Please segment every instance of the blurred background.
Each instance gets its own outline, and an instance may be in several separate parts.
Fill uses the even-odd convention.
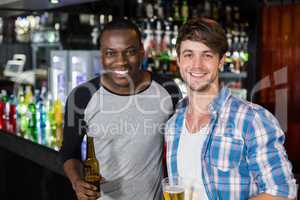
[[[64,107],[67,96],[72,89],[79,84],[101,74],[102,70],[98,37],[104,25],[115,18],[125,17],[134,21],[142,31],[145,54],[143,69],[175,80],[185,96],[186,92],[185,86],[180,78],[176,63],[175,43],[179,28],[189,17],[202,16],[213,18],[225,28],[229,47],[226,57],[226,62],[220,73],[221,85],[229,87],[234,95],[262,105],[273,113],[277,118],[286,135],[285,146],[295,174],[298,178],[300,173],[300,156],[298,152],[300,143],[300,86],[299,81],[300,75],[300,0],[294,0],[166,0],[0,0],[0,170],[0,198],[12,200],[21,198],[32,199],[76,199],[68,180],[64,176],[57,154],[62,142],[62,134]]]

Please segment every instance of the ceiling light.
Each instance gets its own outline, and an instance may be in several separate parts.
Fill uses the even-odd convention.
[[[51,4],[56,4],[60,3],[60,0],[49,0]]]

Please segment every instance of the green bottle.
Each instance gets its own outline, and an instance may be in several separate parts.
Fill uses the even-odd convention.
[[[46,145],[49,147],[54,148],[55,146],[56,140],[55,129],[56,131],[55,119],[54,108],[52,100],[52,96],[49,92],[47,97],[46,104],[46,140]]]
[[[37,123],[36,106],[32,96],[31,95],[30,100],[28,106],[28,130],[29,138],[34,142],[38,142],[38,136]]]
[[[28,125],[28,117],[27,119],[26,114],[28,109],[26,104],[25,101],[24,91],[23,90],[21,86],[18,92],[18,98],[17,111],[17,115],[18,121],[17,119],[18,126],[17,124],[18,130],[18,134],[23,137],[26,138],[28,138],[26,133]]]
[[[174,0],[173,5],[172,11],[173,9],[172,13],[173,11],[173,20],[176,21],[180,21],[180,12],[178,2],[178,0]]]
[[[182,4],[181,10],[182,22],[183,24],[186,23],[187,20],[189,16],[189,8],[187,2],[187,0],[184,0]]]

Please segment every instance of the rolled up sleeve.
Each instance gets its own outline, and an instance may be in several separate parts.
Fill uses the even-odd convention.
[[[297,193],[296,182],[292,172],[292,168],[283,145],[285,140],[284,132],[282,131],[278,122],[272,114],[263,108],[253,110],[254,117],[247,132],[246,142],[247,148],[247,158],[249,165],[249,169],[258,189],[258,193],[266,193],[275,196],[294,199]]]

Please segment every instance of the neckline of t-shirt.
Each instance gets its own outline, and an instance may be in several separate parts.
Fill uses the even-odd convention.
[[[147,87],[146,87],[142,90],[141,90],[136,93],[132,94],[121,94],[114,92],[108,88],[106,87],[102,84],[101,85],[102,88],[109,93],[110,93],[117,96],[133,96],[138,95],[144,92],[149,89],[153,82],[152,76],[150,73],[150,78],[151,76],[150,82]],[[146,71],[149,73],[151,72]],[[101,81],[101,78],[100,79]]]
[[[195,137],[201,135],[199,136],[204,136],[208,135],[208,131],[209,123],[208,123],[204,126],[201,127],[197,132],[193,133],[189,132],[188,128],[186,126],[186,118],[184,118],[183,126],[184,130],[184,135],[189,135],[187,136]]]

